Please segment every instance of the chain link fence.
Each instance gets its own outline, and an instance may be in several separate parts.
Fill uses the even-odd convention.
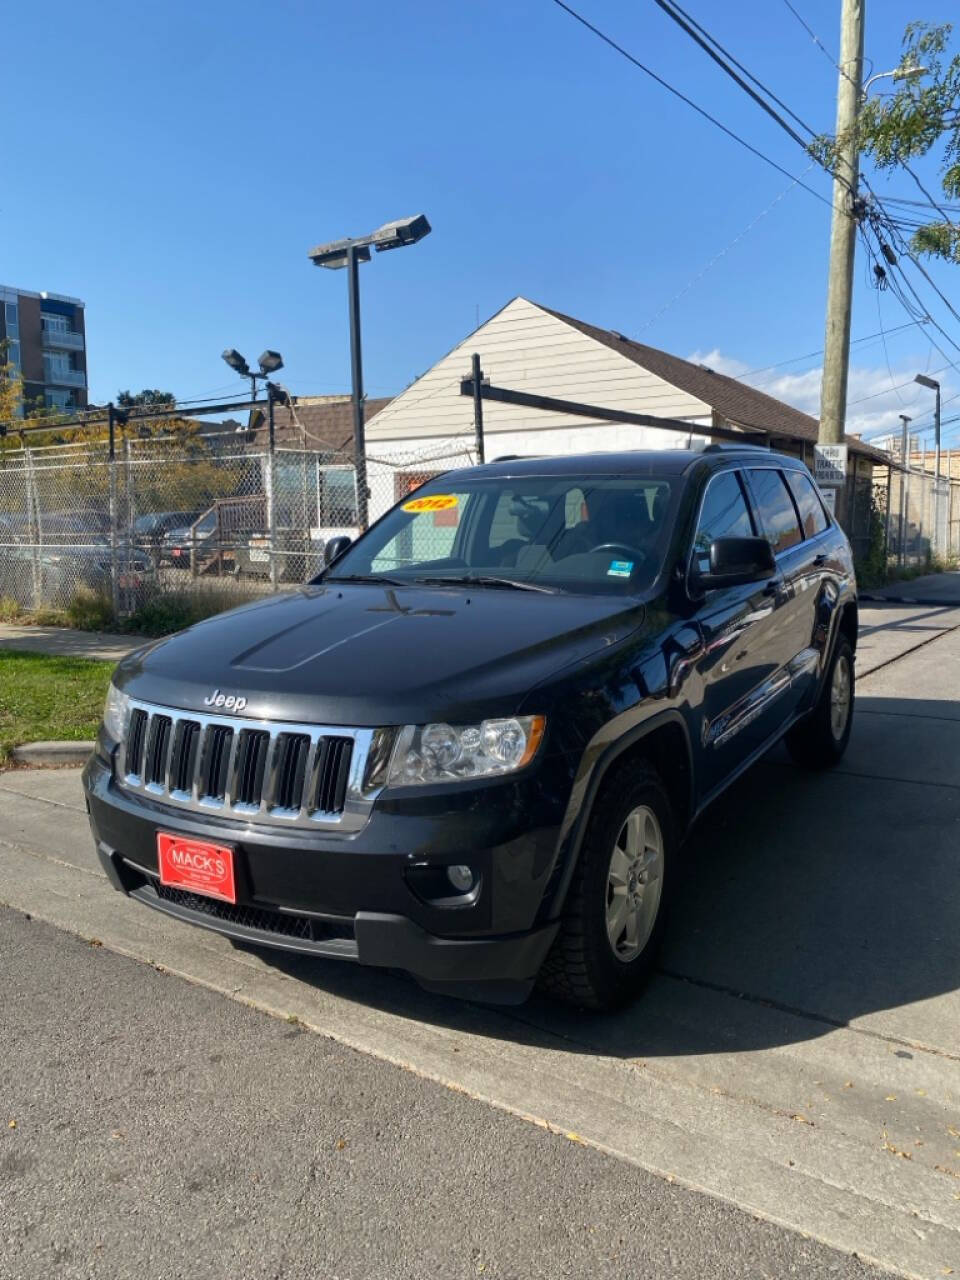
[[[99,596],[117,619],[131,616],[159,597],[204,599],[219,607],[307,581],[322,569],[325,544],[335,535],[358,535],[357,477],[352,452],[279,447],[274,450],[247,441],[245,432],[119,440],[112,460],[106,443],[7,449],[0,459],[0,595],[25,608],[68,608],[80,592]],[[365,463],[369,518],[373,521],[431,476],[475,462],[472,438],[454,437],[415,451],[370,447]]]
[[[875,489],[877,504],[883,514],[884,542],[889,563],[901,567],[921,566],[935,560],[949,562],[960,558],[960,479],[936,476],[929,472],[889,468],[876,476]]]

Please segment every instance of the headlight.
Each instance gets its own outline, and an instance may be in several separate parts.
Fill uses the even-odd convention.
[[[387,782],[388,786],[418,785],[500,775],[513,772],[527,765],[536,754],[544,733],[546,719],[542,716],[524,716],[511,718],[486,720],[478,725],[454,726],[444,723],[435,723],[424,726],[407,726],[400,731],[392,757]]]
[[[114,741],[119,743],[123,740],[129,711],[130,699],[111,682],[109,686],[103,713],[103,726],[108,736]]]

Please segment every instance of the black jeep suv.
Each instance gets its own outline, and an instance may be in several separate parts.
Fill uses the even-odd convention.
[[[338,538],[325,572],[305,587],[229,612],[139,650],[117,668],[85,783],[93,832],[104,868],[118,890],[163,912],[248,942],[410,971],[425,987],[491,1000],[520,1001],[535,981],[584,1006],[610,1007],[633,995],[652,966],[684,833],[703,808],[780,737],[805,766],[828,767],[842,756],[851,728],[858,605],[850,548],[801,462],[757,448],[712,446],[706,449],[502,461],[434,478],[387,513],[352,546]]]

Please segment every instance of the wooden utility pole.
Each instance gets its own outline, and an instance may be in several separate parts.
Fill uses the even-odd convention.
[[[861,103],[865,0],[843,0],[836,124],[838,152],[834,178],[824,363],[822,380],[819,443],[840,444],[844,439],[850,340],[853,275],[856,243],[859,164],[859,141],[856,135],[856,125]]]

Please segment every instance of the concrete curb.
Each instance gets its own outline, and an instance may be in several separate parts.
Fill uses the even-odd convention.
[[[907,596],[875,595],[868,592],[860,592],[859,601],[866,603],[892,604],[907,605],[928,608],[940,608],[947,609],[960,607],[960,602],[940,599]]]
[[[38,766],[76,766],[84,764],[94,749],[94,741],[39,741],[14,747],[12,753],[13,760],[19,764]]]

